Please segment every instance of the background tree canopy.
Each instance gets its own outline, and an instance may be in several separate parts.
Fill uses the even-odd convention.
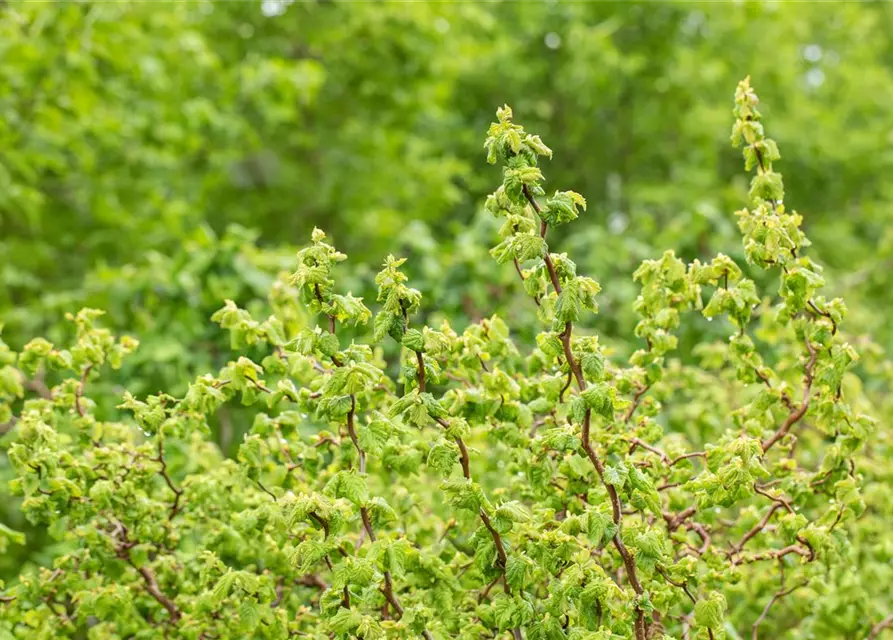
[[[358,260],[376,266],[386,251],[424,251],[436,241],[442,261],[429,267],[455,307],[473,315],[492,292],[471,292],[465,306],[455,290],[475,261],[462,249],[464,234],[487,232],[478,214],[491,174],[477,169],[478,136],[496,106],[507,102],[547,139],[561,139],[565,152],[547,167],[549,177],[586,195],[590,207],[584,221],[587,268],[599,274],[628,274],[657,247],[671,246],[686,257],[704,256],[736,233],[729,217],[746,187],[726,140],[729,87],[749,73],[759,84],[785,155],[789,189],[829,267],[848,274],[843,281],[872,307],[883,307],[884,266],[893,243],[888,227],[893,126],[893,46],[887,36],[893,17],[888,3],[844,3],[817,8],[799,3],[471,3],[177,2],[160,11],[145,3],[11,3],[2,8],[0,208],[1,298],[9,338],[47,328],[57,310],[83,298],[123,306],[112,320],[127,323],[147,305],[132,289],[175,287],[180,268],[171,264],[189,243],[222,236],[232,223],[255,229],[262,247],[296,245],[315,225],[324,227]],[[858,319],[885,343],[884,310]],[[609,330],[622,334],[628,299],[618,299]]]
[[[0,319],[3,341],[17,352],[36,334],[64,342],[72,333],[64,314],[86,306],[105,310],[104,326],[139,337],[141,344],[118,376],[136,397],[159,392],[182,394],[195,375],[222,368],[235,354],[231,336],[208,319],[228,300],[260,316],[271,312],[267,293],[317,226],[352,259],[338,274],[339,285],[370,302],[376,295],[375,274],[388,253],[407,257],[413,283],[432,304],[418,313],[429,327],[448,317],[458,329],[496,313],[509,318],[520,342],[533,345],[538,328],[516,273],[495,263],[487,253],[500,225],[483,208],[500,171],[482,166],[481,136],[501,104],[560,152],[541,165],[548,182],[583,194],[589,204],[570,234],[557,227],[549,236],[587,273],[606,283],[595,328],[609,353],[625,358],[636,351],[634,302],[641,288],[631,278],[641,262],[671,249],[684,261],[709,261],[721,250],[743,265],[746,259],[733,213],[746,201],[750,182],[729,142],[732,89],[747,74],[758,88],[779,147],[788,207],[804,212],[804,228],[825,271],[829,298],[845,293],[850,312],[846,329],[866,355],[859,369],[880,421],[893,413],[887,394],[892,369],[883,355],[893,347],[893,296],[888,295],[893,252],[893,6],[885,2],[814,4],[788,2],[678,3],[596,2],[362,2],[266,0],[262,2],[24,2],[0,2]],[[28,535],[0,560],[0,577],[11,580],[27,564],[47,565],[59,550],[46,532],[25,522],[16,498],[0,504],[0,522]],[[225,455],[234,456],[246,430],[244,408],[225,407],[209,418],[214,440]],[[728,327],[702,318],[681,328],[676,359],[693,363],[696,343],[728,336]],[[118,383],[97,381],[97,416],[120,417]],[[891,472],[875,468],[875,514],[890,513],[893,498],[879,488]],[[748,273],[764,291],[778,289],[778,273]],[[881,428],[873,447],[889,452],[889,432]],[[5,458],[0,467],[4,482],[13,476]],[[889,565],[889,548],[871,556]],[[294,309],[296,325],[313,322]]]

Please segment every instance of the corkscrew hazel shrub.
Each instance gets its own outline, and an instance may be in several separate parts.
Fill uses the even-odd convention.
[[[502,108],[486,139],[487,160],[502,167],[503,181],[485,204],[503,222],[492,256],[516,271],[542,325],[534,346],[513,341],[511,319],[492,317],[464,328],[424,325],[425,314],[437,307],[412,287],[404,260],[388,255],[378,276],[377,312],[338,285],[336,266],[346,259],[318,229],[298,255],[296,271],[273,287],[265,320],[228,301],[213,317],[245,355],[190,383],[183,397],[121,395],[126,418],[112,422],[96,418],[91,390],[138,346],[134,338],[113,336],[99,325],[100,312],[86,308],[73,317],[74,339],[65,347],[35,338],[19,354],[0,346],[2,414],[23,511],[61,542],[45,568],[29,569],[3,591],[1,634],[18,638],[491,638],[602,640],[614,638],[876,637],[892,619],[877,619],[867,600],[854,615],[837,615],[826,606],[859,570],[863,446],[875,427],[862,386],[850,369],[859,357],[842,330],[845,304],[824,298],[821,268],[809,257],[800,215],[786,208],[777,146],[764,132],[756,96],[745,79],[736,90],[733,138],[753,175],[749,206],[737,213],[749,265],[738,265],[726,255],[687,264],[669,251],[636,270],[639,348],[626,363],[610,358],[596,335],[599,285],[551,242],[550,229],[571,223],[586,210],[585,198],[572,191],[547,191],[539,162],[553,152]],[[232,401],[253,409],[253,423],[235,459],[225,459],[207,439],[209,417]],[[674,359],[675,330],[698,314],[728,322],[729,339]],[[758,291],[745,268],[777,271],[778,291]],[[319,317],[318,327],[302,324],[303,308]],[[21,541],[14,531],[2,530],[4,547]]]

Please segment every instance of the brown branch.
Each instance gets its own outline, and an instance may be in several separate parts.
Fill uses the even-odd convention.
[[[667,465],[671,467],[684,460],[692,458],[698,457],[706,459],[707,455],[706,452],[699,451],[680,455],[672,459]]]
[[[632,444],[629,453],[632,454],[638,446],[660,457],[663,462],[669,464],[670,460],[667,454],[661,450],[637,438],[633,438],[628,441]]]
[[[692,595],[687,586],[684,582],[677,582],[671,579],[661,567],[657,566],[655,568],[658,573],[670,584],[674,586],[683,590],[688,597],[693,603],[697,602],[696,598]]]
[[[794,514],[794,510],[788,500],[782,497],[778,497],[774,496],[763,490],[759,486],[754,485],[754,490],[759,494],[764,496],[768,498],[774,502],[783,506],[789,513]]]
[[[40,371],[34,378],[35,379],[25,381],[24,386],[28,390],[36,392],[41,398],[52,400],[53,398],[53,393],[46,384],[44,380],[44,372]]]
[[[626,569],[629,581],[637,595],[641,595],[644,590],[637,576],[635,560],[626,547],[620,535],[620,529],[622,522],[622,504],[614,486],[606,482],[604,478],[604,466],[592,447],[590,439],[590,428],[591,410],[587,409],[584,419],[582,440],[584,450],[589,458],[607,491],[612,505],[612,518],[618,529],[613,538],[613,543],[619,554]],[[644,612],[637,605],[635,627],[637,640],[644,640],[645,634]]]
[[[359,469],[361,474],[366,474],[366,456],[359,444],[357,435],[354,424],[356,404],[355,396],[351,393],[351,408],[347,415],[347,427],[349,436],[358,454],[359,462]]]
[[[13,415],[7,422],[0,424],[0,436],[4,435],[10,431],[16,425],[19,420],[19,418]]]
[[[702,539],[702,546],[697,549],[692,549],[699,555],[703,555],[709,548],[711,542],[711,538],[705,527],[699,523],[695,522],[685,523],[686,528],[696,533]]]
[[[635,559],[625,546],[621,536],[622,520],[622,504],[615,488],[604,480],[604,465],[593,448],[590,438],[591,409],[587,408],[582,427],[582,446],[594,467],[608,494],[612,505],[613,520],[618,529],[613,538],[613,543],[621,557],[630,583],[637,595],[641,595],[644,591],[637,574]],[[567,362],[580,390],[584,391],[586,386],[581,367],[574,357],[572,350],[572,340],[573,324],[567,321],[560,337]],[[545,238],[548,224],[541,218],[542,209],[528,187],[523,185],[523,194],[541,220],[541,236]],[[562,290],[556,270],[548,250],[543,257],[555,293],[560,295]],[[636,605],[635,633],[637,640],[645,640],[646,632],[643,609]]]
[[[145,588],[149,595],[168,611],[172,622],[177,623],[182,614],[173,600],[163,593],[153,572],[147,566],[137,566],[133,560],[129,551],[137,544],[127,538],[127,529],[122,523],[118,523],[117,531],[119,536],[116,541],[116,553],[119,558],[125,561],[139,573],[143,580]]]
[[[393,584],[392,577],[389,571],[384,571],[383,576],[384,585],[379,589],[394,610],[398,618],[402,617],[404,610],[393,591]],[[376,536],[374,532],[367,507],[361,507],[360,512],[365,532],[372,543],[376,542]]]
[[[249,378],[247,378],[257,389],[263,392],[268,394],[272,394],[274,392],[259,381]]]
[[[878,636],[883,630],[888,628],[893,627],[893,614],[891,614],[873,626],[866,640],[872,640]]]
[[[323,591],[329,588],[329,585],[319,576],[315,574],[308,574],[301,577],[296,580],[297,584],[316,588]]]
[[[278,498],[268,489],[265,486],[259,479],[255,480],[255,481],[261,490],[271,497],[274,502],[278,502]]]
[[[775,388],[772,385],[769,379],[760,369],[755,367],[754,370],[756,374],[768,389],[775,392]],[[794,411],[794,405],[793,401],[786,391],[780,391],[782,401],[790,411]]]
[[[369,538],[372,543],[376,542],[376,537],[374,531],[372,527],[371,521],[367,507],[361,507],[360,510],[362,520],[364,528]]]
[[[801,536],[799,534],[795,539],[807,548],[808,552],[806,557],[808,562],[812,562],[816,557],[814,548],[810,542]]]
[[[328,539],[330,531],[329,524],[327,520],[322,518],[314,511],[309,511],[308,515],[321,526],[324,532],[324,538]]]
[[[651,385],[640,386],[634,395],[630,406],[623,419],[623,422],[628,423],[631,419],[639,405],[642,398],[649,389]]]
[[[478,603],[482,603],[488,596],[493,587],[502,579],[504,578],[504,574],[500,574],[489,583],[483,591],[479,594],[478,599]]]
[[[355,396],[351,393],[351,408],[347,415],[347,425],[348,433],[359,457],[359,470],[361,474],[366,474],[366,455],[359,443],[354,423],[356,404]],[[383,571],[383,586],[379,589],[395,612],[398,619],[403,616],[404,610],[394,593],[392,577],[389,571]],[[376,543],[376,537],[368,510],[365,506],[360,508],[360,512],[365,534],[369,538],[371,543]],[[417,352],[420,377],[420,391],[424,391],[425,384],[423,359],[421,352]],[[350,605],[350,593],[347,585],[344,586],[343,603],[348,609]],[[335,318],[330,315],[330,332],[334,334],[335,326]],[[427,639],[430,635],[427,629],[423,629],[423,634]],[[327,523],[324,527],[327,538],[329,531]],[[337,367],[341,365],[334,357],[333,361]],[[357,548],[362,542],[362,536],[357,544]],[[321,521],[317,515],[316,520]],[[311,518],[315,515],[312,511]]]
[[[425,368],[423,354],[417,350],[416,352],[418,372],[418,386],[420,394],[426,392],[426,381]]]
[[[170,520],[179,512],[179,503],[184,490],[176,487],[168,473],[166,460],[164,456],[163,443],[162,439],[158,438],[157,444],[158,456],[152,460],[160,464],[161,468],[159,472],[170,490],[174,493],[175,497],[169,513],[168,519]]]
[[[468,480],[471,481],[470,462],[470,458],[467,447],[462,439],[457,436],[454,440],[460,451],[460,461],[463,472],[463,476]],[[450,425],[449,422],[442,418],[434,418],[444,429],[449,429]]]
[[[500,569],[504,571],[507,561],[507,557],[502,539],[499,533],[493,527],[489,517],[482,508],[479,513],[481,520],[489,532],[496,546],[498,559],[497,563]],[[467,448],[462,438],[457,436],[454,439],[460,450],[460,461],[465,479],[471,482],[470,463],[469,456]],[[447,430],[450,425],[444,418],[436,418],[437,422]]]
[[[507,562],[507,556],[501,536],[494,528],[490,519],[486,512],[482,509],[480,509],[479,514],[484,525],[489,532],[495,544],[497,552],[497,565],[504,573]],[[508,589],[508,585],[506,583],[506,589]]]
[[[482,507],[479,511],[479,517],[493,540],[497,551],[497,560],[496,564],[504,577],[507,564],[507,555],[502,538],[498,531],[494,528],[490,519],[485,510]],[[470,471],[470,466],[468,450],[462,438],[457,436],[454,439],[460,450],[460,459],[464,478],[470,482],[472,479]],[[523,636],[519,627],[514,627],[512,633],[514,638],[523,639]],[[437,418],[435,419],[443,428],[448,429],[450,425],[444,418]],[[504,582],[504,589],[506,593],[510,593],[510,588],[506,579]]]
[[[668,528],[671,532],[677,529],[691,516],[697,511],[697,505],[692,505],[677,514],[667,513],[663,513],[662,515],[667,524]]]
[[[829,312],[819,309],[811,298],[807,301],[807,305],[816,315],[824,317],[830,321],[832,325],[832,335],[836,335],[838,329],[837,325],[832,316]]]
[[[326,313],[328,320],[328,327],[329,333],[334,334],[335,332],[335,328],[336,318],[332,315]],[[318,283],[314,285],[314,294],[321,306],[326,303],[324,302],[319,285]]]
[[[798,589],[806,585],[809,581],[806,581],[787,589],[782,588],[774,594],[766,605],[757,619],[752,626],[752,640],[758,640],[758,627],[763,622],[774,603]]]
[[[755,554],[745,557],[739,557],[733,561],[733,565],[755,562],[766,560],[776,560],[792,553],[808,558],[812,555],[810,550],[800,545],[790,545],[781,549],[767,551]]]
[[[321,517],[314,511],[309,511],[308,516],[318,523],[322,528],[324,532],[324,540],[329,539],[330,529],[329,521]],[[324,557],[325,562],[329,570],[333,570],[333,566],[327,553]],[[344,550],[339,549],[342,553],[344,556]]]
[[[75,392],[75,409],[80,417],[84,417],[85,413],[81,404],[81,399],[84,393],[87,378],[93,367],[93,363],[89,364],[83,369],[79,384]]]
[[[732,546],[732,551],[727,554],[731,556],[739,553],[747,542],[762,531],[766,526],[774,513],[784,505],[776,501],[760,521],[742,537],[738,544]]]
[[[573,371],[569,368],[568,372],[568,376],[566,382],[564,386],[561,390],[559,396],[559,401],[560,403],[564,401],[564,395],[570,386],[573,380]]]
[[[796,423],[801,420],[806,413],[809,407],[811,396],[811,392],[814,379],[814,369],[818,355],[816,350],[807,338],[805,343],[810,356],[805,368],[804,387],[803,398],[801,404],[794,410],[790,412],[787,418],[779,429],[772,436],[762,443],[762,448],[764,453],[785,436]]]

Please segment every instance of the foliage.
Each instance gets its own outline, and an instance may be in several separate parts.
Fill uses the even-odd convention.
[[[585,214],[587,202],[578,192],[547,189],[541,161],[553,152],[502,108],[486,137],[487,160],[502,167],[503,183],[486,199],[486,210],[500,223],[493,259],[520,280],[539,326],[517,326],[526,318],[491,315],[469,324],[424,322],[436,303],[410,284],[412,263],[389,254],[376,278],[376,313],[345,284],[339,266],[346,258],[318,228],[297,256],[297,268],[273,282],[266,304],[249,300],[252,281],[234,289],[247,301],[228,300],[211,317],[230,337],[231,359],[174,390],[154,394],[109,385],[138,342],[101,326],[101,312],[87,308],[68,318],[74,332],[69,340],[35,338],[17,350],[0,345],[0,391],[17,493],[26,517],[62,543],[48,567],[28,567],[4,589],[0,630],[10,637],[358,638],[608,638],[876,637],[891,623],[883,599],[869,596],[890,574],[888,549],[878,537],[890,512],[889,471],[865,446],[878,431],[869,392],[858,373],[884,378],[872,345],[864,344],[864,371],[856,369],[860,355],[845,329],[843,300],[825,296],[822,268],[808,256],[802,217],[785,205],[777,144],[765,134],[756,96],[746,79],[737,87],[732,138],[752,175],[748,206],[737,214],[746,261],[723,255],[686,263],[669,250],[636,269],[635,349],[628,355],[606,346],[591,329],[602,287],[557,248],[556,231]],[[208,439],[213,415],[236,404],[250,426],[232,460]],[[680,359],[678,333],[699,315],[720,325]],[[23,543],[16,531],[0,529],[4,546]],[[776,274],[778,288],[765,288],[765,272]],[[100,410],[114,400],[123,414]],[[240,267],[224,283],[246,278]]]
[[[587,271],[619,282],[602,295],[604,339],[630,337],[636,288],[625,278],[642,260],[671,245],[684,260],[708,259],[735,243],[735,228],[726,214],[747,191],[725,142],[725,94],[746,71],[759,79],[790,169],[788,188],[810,214],[806,225],[835,278],[835,293],[848,290],[854,329],[870,333],[889,348],[886,271],[893,248],[890,220],[891,122],[893,7],[888,3],[834,3],[818,11],[809,3],[744,2],[736,3],[350,3],[331,1],[175,2],[161,11],[143,2],[36,3],[11,0],[0,5],[0,248],[0,303],[8,341],[19,349],[30,336],[57,330],[61,309],[111,306],[84,293],[84,282],[115,273],[115,299],[106,321],[117,330],[133,331],[134,317],[151,313],[128,296],[126,264],[141,269],[147,251],[173,256],[205,225],[221,237],[232,222],[258,230],[261,246],[297,244],[316,226],[325,227],[357,264],[357,295],[374,296],[371,267],[389,251],[409,256],[417,271],[416,286],[450,316],[479,321],[498,302],[502,313],[525,314],[507,274],[480,254],[493,226],[478,210],[492,178],[479,168],[477,131],[487,123],[493,105],[509,101],[548,139],[562,140],[562,151],[550,165],[550,178],[586,194],[590,214],[560,239]],[[679,336],[685,348],[708,326],[701,324]],[[460,284],[473,280],[493,285],[470,290]],[[170,374],[154,391],[180,383]],[[611,246],[611,251],[587,251],[590,246]],[[153,286],[168,287],[160,272]]]

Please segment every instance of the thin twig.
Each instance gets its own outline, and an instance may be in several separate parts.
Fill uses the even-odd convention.
[[[758,640],[758,627],[763,622],[774,603],[798,589],[809,584],[807,580],[795,586],[787,589],[782,589],[776,592],[768,602],[757,619],[752,626],[752,640]]]
[[[168,520],[172,519],[179,511],[179,503],[184,490],[176,487],[168,473],[166,460],[164,456],[163,443],[162,439],[158,438],[157,448],[158,452],[157,457],[153,460],[160,464],[161,468],[159,472],[170,490],[174,493],[175,497],[169,513]]]
[[[868,636],[867,635],[867,640],[872,640],[878,636],[883,630],[888,628],[893,627],[893,614],[891,614],[873,626]]]

